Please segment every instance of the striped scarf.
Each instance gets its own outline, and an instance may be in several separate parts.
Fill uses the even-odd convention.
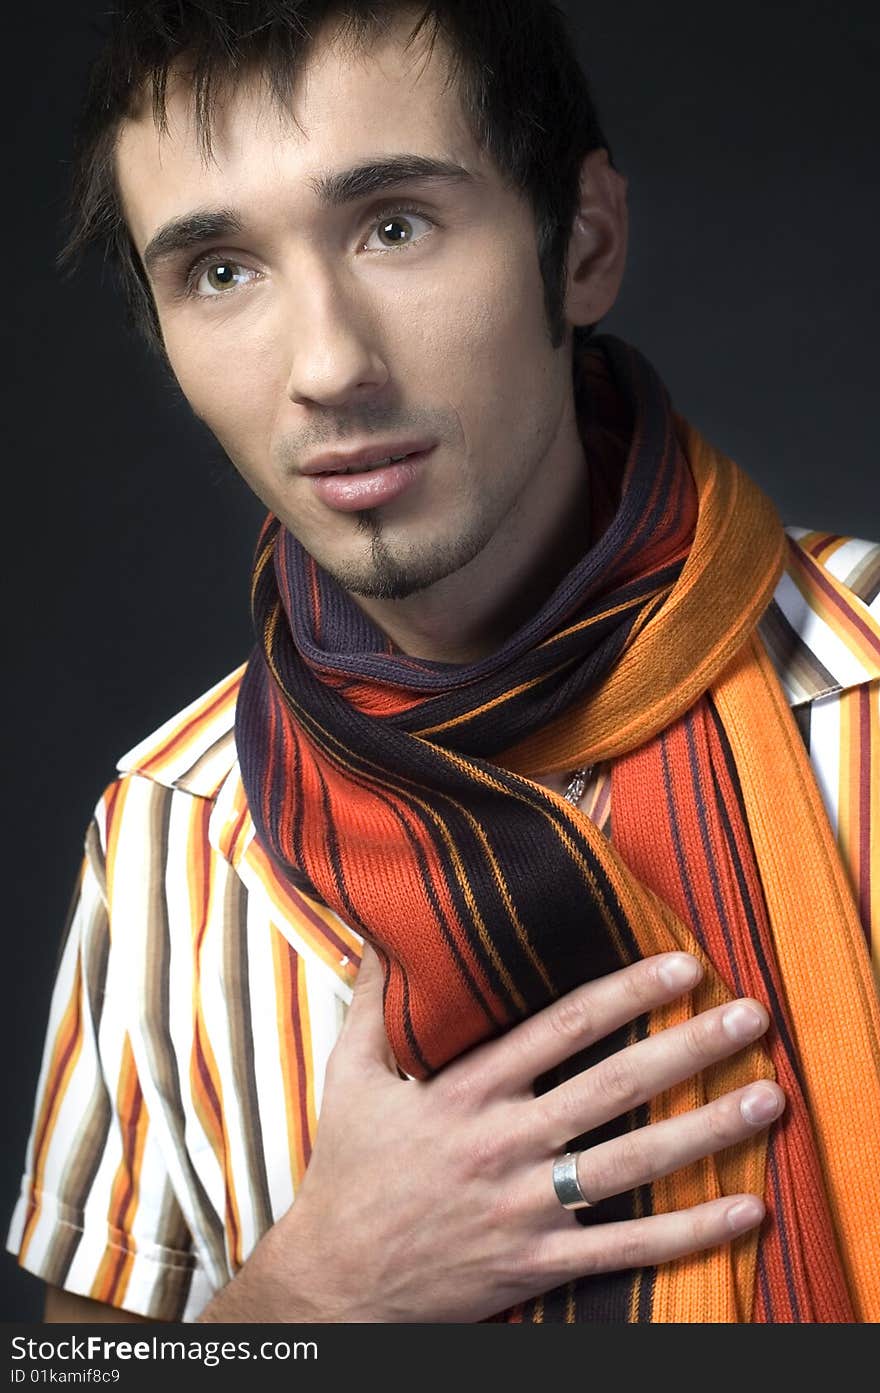
[[[375,946],[385,969],[385,1028],[401,1068],[420,1079],[579,984],[650,954],[682,948],[702,959],[706,976],[691,996],[647,1016],[535,1084],[547,1089],[608,1053],[739,995],[757,996],[774,1021],[767,1037],[572,1147],[693,1109],[756,1078],[777,1078],[788,1099],[786,1114],[770,1131],[578,1215],[586,1223],[668,1211],[740,1191],[763,1193],[769,1216],[760,1230],[719,1249],[657,1267],[579,1280],[502,1314],[500,1320],[839,1322],[880,1319],[876,1221],[880,1211],[880,1022],[862,926],[797,728],[755,628],[782,571],[785,538],[772,506],[750,480],[673,411],[663,384],[640,353],[611,336],[600,336],[577,365],[577,393],[593,490],[594,542],[538,612],[489,657],[459,667],[402,655],[273,517],[264,526],[255,563],[253,609],[258,640],[239,698],[236,732],[243,777],[258,837],[294,885],[326,904]],[[536,776],[611,760],[612,833],[609,841],[581,811],[534,781]]]

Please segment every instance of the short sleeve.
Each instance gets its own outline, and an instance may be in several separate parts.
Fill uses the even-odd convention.
[[[125,985],[114,959],[106,900],[102,832],[106,795],[87,834],[85,854],[57,970],[20,1195],[12,1218],[7,1245],[25,1269],[62,1289],[162,1321],[192,1319],[210,1294],[194,1252],[190,1232],[177,1203],[144,1100],[124,1015]]]

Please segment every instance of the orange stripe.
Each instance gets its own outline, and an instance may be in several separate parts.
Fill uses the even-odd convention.
[[[774,934],[774,939],[802,1067],[805,1086],[855,1308],[861,1321],[880,1321],[880,1219],[880,1089],[869,1082],[880,1078],[880,1013],[861,923],[806,754],[792,715],[762,645],[756,639],[716,687],[716,699],[737,763]]]
[[[231,1265],[235,1271],[243,1262],[240,1215],[224,1118],[222,1077],[216,1061],[204,1012],[201,985],[201,952],[209,920],[214,886],[208,828],[213,805],[209,800],[193,799],[187,846],[187,883],[193,932],[193,1008],[194,1022],[193,1045],[189,1074],[194,1107],[224,1174],[226,1227]]]
[[[824,565],[830,557],[843,541],[847,540],[839,535],[826,532],[813,531],[798,539],[797,546],[808,552],[813,558]]]
[[[880,992],[880,718],[877,713],[880,702],[880,684],[871,685],[868,696],[873,712],[871,719],[870,752],[865,762],[865,772],[871,801],[867,832],[870,838],[870,892],[868,898],[870,909],[870,921],[868,925],[871,952],[877,986]]]
[[[880,736],[880,722],[875,708],[880,696],[880,684],[874,683],[850,689],[839,696],[840,740],[838,802],[838,845],[851,874],[851,883],[871,955],[877,982],[880,987],[880,958],[878,954],[878,928],[880,924]]]
[[[300,1059],[295,1027],[297,1003],[296,981],[296,955],[281,932],[273,926],[271,930],[274,973],[276,984],[276,1020],[280,1046],[280,1061],[284,1085],[284,1103],[291,1179],[295,1194],[298,1190],[307,1166],[310,1152],[310,1138],[302,1126],[300,1101],[305,1083],[301,1075]]]
[[[880,674],[880,625],[865,605],[827,570],[821,569],[821,585],[817,565],[797,548],[793,548],[789,574],[793,582],[811,609],[850,650],[866,670],[866,679]],[[827,586],[834,594],[833,602],[823,586]]]
[[[148,776],[157,776],[172,759],[178,756],[186,745],[203,738],[203,727],[211,721],[219,718],[223,712],[234,705],[244,669],[242,665],[224,684],[218,692],[198,705],[182,724],[169,734],[151,755],[142,763],[138,765],[138,772]]]
[[[256,839],[251,839],[242,862],[253,870],[281,922],[289,923],[321,960],[349,985],[353,985],[362,953],[360,939],[327,908],[311,898],[304,895],[282,879],[280,871]],[[340,955],[339,942],[344,946]]]
[[[122,1153],[113,1182],[108,1211],[108,1222],[112,1238],[100,1264],[89,1294],[92,1299],[113,1305],[122,1305],[134,1262],[136,1248],[131,1232],[132,1222],[137,1209],[143,1156],[149,1123],[129,1038],[126,1034],[123,1046],[116,1100],[122,1143]]]
[[[688,710],[743,646],[770,600],[782,571],[787,543],[773,506],[762,492],[727,460],[715,453],[692,427],[675,418],[698,487],[700,506],[693,546],[672,593],[623,654],[608,676],[578,707],[517,744],[499,759],[507,768],[525,774],[576,767],[615,757],[641,745]],[[694,661],[693,633],[701,634],[701,659]]]
[[[117,852],[122,829],[125,824],[124,812],[132,789],[132,782],[130,778],[121,778],[112,787],[112,796],[106,800],[106,882],[108,887],[114,887]],[[109,926],[111,942],[113,935],[113,919],[111,915]]]
[[[80,1056],[83,1042],[82,1007],[82,968],[80,952],[78,947],[71,995],[58,1028],[55,1045],[44,1088],[35,1131],[33,1186],[18,1260],[23,1262],[41,1213],[43,1182],[54,1127],[69,1082]],[[112,875],[120,814],[128,790],[117,780],[104,792],[103,803],[106,827],[108,879]],[[84,857],[80,871],[80,893],[88,861]]]
[[[30,1205],[20,1250],[20,1261],[24,1262],[41,1210],[44,1175],[54,1127],[68,1085],[81,1053],[83,1038],[81,1008],[82,987],[81,980],[81,962],[78,955],[69,1001],[61,1020],[43,1094],[41,1107],[35,1133],[34,1168]]]
[[[309,1157],[317,1127],[317,1112],[315,1102],[312,1035],[306,980],[306,964],[297,954],[296,961],[296,982],[297,1016],[303,1053],[304,1097],[306,1116],[306,1135]]]
[[[481,706],[473,708],[443,723],[420,729],[414,733],[423,737],[437,734],[473,720],[512,701],[528,690],[552,679],[566,664],[560,665],[501,694]],[[570,635],[586,630],[616,614],[648,604],[648,613],[653,613],[658,600],[649,593],[611,607],[555,635],[540,646],[545,647],[557,644]],[[655,592],[655,596],[664,597],[668,592],[668,586]],[[645,620],[641,614],[633,631],[637,632]]]

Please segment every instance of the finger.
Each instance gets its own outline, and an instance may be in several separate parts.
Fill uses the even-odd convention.
[[[361,963],[355,982],[351,1001],[337,1045],[337,1064],[339,1052],[348,1057],[356,1057],[363,1063],[371,1060],[383,1065],[397,1075],[397,1065],[385,1031],[383,998],[384,994],[385,968],[382,961],[371,945],[364,943]]]
[[[742,1194],[710,1201],[682,1211],[583,1227],[564,1214],[562,1225],[549,1233],[541,1244],[537,1262],[542,1291],[576,1278],[603,1272],[651,1266],[725,1244],[759,1224],[766,1213],[763,1201],[756,1195]]]
[[[443,1071],[448,1075],[468,1074],[468,1084],[476,1096],[500,1096],[520,1092],[531,1097],[535,1078],[634,1019],[681,996],[699,981],[704,971],[698,961],[689,954],[678,952],[652,956],[578,987],[512,1029],[506,1035],[474,1049]]]
[[[785,1105],[785,1096],[781,1088],[769,1081],[762,1081],[731,1093],[691,1112],[641,1128],[580,1152],[577,1163],[578,1180],[585,1198],[591,1203],[631,1190],[667,1175],[681,1167],[753,1136],[781,1114]],[[556,1199],[551,1186],[546,1186],[546,1162],[536,1177],[536,1186],[548,1204]]]
[[[705,1068],[733,1054],[761,1036],[769,1025],[769,1015],[759,1001],[743,999],[706,1011],[685,1022],[621,1050],[534,1100],[531,1108],[541,1117],[552,1151],[561,1148],[568,1139],[610,1121]]]

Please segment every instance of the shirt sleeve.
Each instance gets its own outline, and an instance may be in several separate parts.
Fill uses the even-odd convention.
[[[87,834],[85,854],[57,970],[20,1195],[11,1222],[7,1243],[23,1268],[65,1290],[159,1320],[190,1319],[210,1294],[194,1252],[190,1232],[175,1197],[144,1101],[122,1007],[126,989],[114,962],[104,880],[101,814],[106,795]]]

